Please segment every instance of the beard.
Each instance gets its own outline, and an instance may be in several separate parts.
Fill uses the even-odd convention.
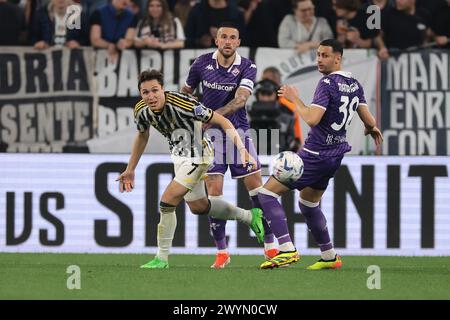
[[[225,50],[223,49],[219,49],[220,54],[221,53],[223,57],[227,59],[231,57],[235,54],[236,51],[235,50],[231,50],[230,53],[225,53]]]

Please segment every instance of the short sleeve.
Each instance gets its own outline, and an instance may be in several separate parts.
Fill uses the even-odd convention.
[[[186,81],[186,85],[191,88],[195,90],[199,84],[201,75],[200,72],[200,58],[197,58],[192,65],[189,70],[188,76]]]
[[[365,97],[364,90],[360,83],[358,82],[359,89],[358,91],[359,105],[367,105],[366,99]]]
[[[253,91],[254,84],[256,77],[257,69],[256,65],[252,61],[251,63],[243,72],[242,79],[239,84],[239,86],[248,90],[252,93]]]
[[[205,123],[209,122],[213,116],[214,113],[212,109],[208,108],[202,104],[197,104],[199,105],[194,106],[194,111],[193,109],[194,115],[194,119],[202,122]]]
[[[135,105],[134,112],[134,121],[137,127],[137,130],[142,133],[149,129],[149,124],[144,115],[142,114],[146,111],[145,104],[142,99]]]
[[[176,29],[176,39],[179,40],[186,40],[186,39],[183,27],[181,21],[180,22],[179,18],[175,17],[174,20],[175,25]]]
[[[330,101],[331,99],[330,91],[332,84],[333,86],[331,79],[327,78],[328,77],[323,77],[319,82],[314,94],[313,100],[311,104],[312,105],[325,109],[327,109]]]
[[[101,27],[101,16],[99,10],[95,10],[93,14],[91,15],[89,23],[91,24],[89,25],[100,25]]]
[[[149,129],[149,125],[144,119],[141,115],[142,112],[139,112],[137,117],[135,119],[135,123],[138,131],[142,133]]]

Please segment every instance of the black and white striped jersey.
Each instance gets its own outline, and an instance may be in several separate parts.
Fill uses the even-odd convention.
[[[149,129],[150,125],[160,132],[168,140],[171,153],[176,156],[194,158],[203,157],[205,153],[209,154],[213,150],[212,143],[208,137],[203,134],[202,124],[210,121],[214,112],[193,98],[185,94],[171,91],[165,91],[166,103],[161,113],[155,113],[146,105],[143,99],[135,105],[134,116],[137,128],[141,133]]]

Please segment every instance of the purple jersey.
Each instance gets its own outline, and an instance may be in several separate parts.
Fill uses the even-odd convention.
[[[325,76],[321,78],[315,92],[313,100],[311,105],[325,109],[325,112],[320,122],[311,129],[305,142],[304,149],[312,153],[318,153],[325,156],[335,156],[342,155],[351,150],[351,146],[347,143],[346,134],[347,130],[356,111],[359,105],[366,105],[363,89],[361,85],[349,72],[337,71]]]
[[[190,69],[186,83],[187,86],[193,89],[197,88],[200,83],[203,91],[203,98],[202,103],[207,107],[213,110],[223,107],[234,98],[236,90],[240,87],[244,88],[252,92],[256,76],[257,69],[255,64],[251,60],[241,57],[237,52],[234,62],[230,67],[226,68],[219,65],[217,58],[218,51],[202,55],[195,60]],[[244,130],[250,129],[245,108],[241,108],[237,111],[225,117],[231,121],[235,128],[240,128]]]

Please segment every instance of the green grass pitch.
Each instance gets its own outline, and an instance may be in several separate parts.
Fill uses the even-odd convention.
[[[258,266],[262,261],[262,256],[233,255],[231,263],[226,269],[214,270],[208,268],[214,259],[213,255],[171,255],[170,260],[170,269],[160,270],[139,269],[139,266],[151,259],[152,255],[126,254],[46,254],[0,253],[0,299],[120,299],[205,300],[240,299],[283,300],[321,299],[450,299],[450,257],[397,257],[375,256],[343,256],[343,269],[337,270],[310,271],[305,268],[314,262],[318,256],[303,256],[299,262],[287,268],[268,270],[259,270]],[[66,285],[69,275],[66,271],[69,265],[78,265],[81,271],[81,290],[69,290]],[[367,280],[371,275],[366,272],[369,265],[378,265],[381,271],[381,289],[367,289]]]

